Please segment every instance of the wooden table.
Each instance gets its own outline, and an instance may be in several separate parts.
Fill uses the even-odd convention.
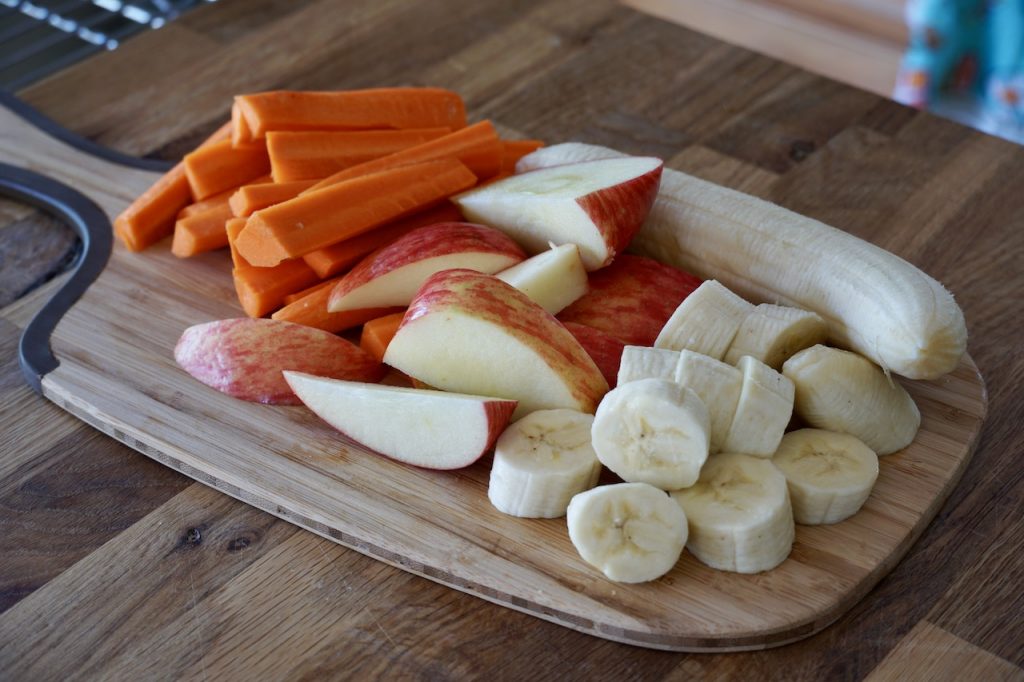
[[[0,678],[367,678],[558,677],[860,679],[865,677],[1024,679],[1024,482],[1021,392],[1024,368],[1020,305],[1024,282],[1024,152],[1020,148],[606,2],[578,0],[400,2],[396,0],[294,3],[283,0],[220,1],[19,94],[67,127],[125,152],[175,158],[225,119],[232,93],[274,88],[320,89],[430,83],[463,93],[473,115],[549,141],[578,139],[666,157],[670,166],[764,197],[869,239],[923,267],[953,290],[965,310],[971,334],[970,350],[988,383],[991,410],[969,469],[938,516],[904,560],[852,611],[817,636],[782,648],[742,654],[671,654],[610,643],[504,609],[386,566],[206,488],[105,437],[29,391],[14,359],[19,331],[55,286],[48,284],[0,310]],[[50,255],[25,260],[33,278],[61,260],[61,232],[31,211],[0,203],[0,252],[5,282],[13,254],[47,245]]]

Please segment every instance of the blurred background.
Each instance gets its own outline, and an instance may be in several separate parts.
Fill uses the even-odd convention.
[[[1024,143],[1024,0],[623,0],[632,7],[806,69],[937,114],[1018,143]],[[0,0],[0,87],[14,91],[96,52],[115,49],[125,40],[142,31],[157,29],[189,9],[211,0]]]

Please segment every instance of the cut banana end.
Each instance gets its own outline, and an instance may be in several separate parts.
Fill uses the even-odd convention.
[[[714,453],[722,450],[727,438],[737,407],[743,384],[743,373],[735,367],[705,355],[691,351],[685,350],[680,352],[674,378],[676,382],[694,391],[706,405],[709,414],[710,430],[710,452]]]
[[[687,519],[682,509],[664,492],[644,483],[625,483],[599,487],[575,496],[568,507],[567,522],[570,539],[582,558],[613,581],[631,583],[647,582],[662,576],[675,566],[687,541]]]
[[[802,429],[785,434],[772,460],[787,480],[795,522],[806,525],[816,525],[837,523],[855,514],[868,498],[879,473],[878,457],[868,446],[854,436],[817,429]]]
[[[667,322],[655,341],[655,347],[679,351],[690,350],[721,360],[735,337],[744,319],[754,310],[754,306],[715,280],[708,280],[686,297]]]
[[[743,321],[724,358],[725,362],[735,365],[744,355],[753,357],[778,371],[786,360],[799,351],[825,342],[828,336],[827,322],[818,314],[797,308],[761,303]]]
[[[555,518],[565,515],[571,497],[596,485],[602,467],[591,445],[591,429],[594,416],[567,409],[535,411],[508,427],[497,440],[487,495],[497,510],[512,516],[534,518]]]
[[[745,356],[740,359],[738,367],[743,373],[742,387],[734,416],[722,449],[728,452],[737,452],[760,457],[771,457],[775,452],[792,415],[794,402],[794,386],[792,381],[753,357]]]
[[[808,424],[818,428],[850,434],[858,438],[879,455],[887,455],[902,449],[912,442],[920,425],[920,413],[912,398],[903,387],[869,360],[853,352],[818,345],[795,354],[784,364],[783,372],[796,386],[795,410]]]
[[[623,351],[618,372],[617,381],[618,386],[631,382],[647,378],[655,378],[669,380],[674,380],[680,353],[670,350],[640,346],[626,346]]]
[[[693,485],[709,453],[709,418],[707,409],[696,393],[672,381],[651,378],[627,383],[609,392],[598,406],[592,429],[592,443],[598,458],[603,464],[626,481],[646,483],[665,490],[672,490]]]
[[[794,521],[785,478],[771,461],[742,454],[725,453],[710,456],[701,473],[700,479],[693,487],[672,492],[672,496],[685,512],[689,525],[689,536],[687,547],[700,561],[713,568],[742,573],[755,573],[772,569],[782,563],[790,554],[795,534]]]

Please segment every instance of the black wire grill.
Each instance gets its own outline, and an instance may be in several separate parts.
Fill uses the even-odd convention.
[[[124,40],[143,31],[157,29],[189,9],[213,0],[0,0],[0,89],[17,90],[99,51],[116,49]]]

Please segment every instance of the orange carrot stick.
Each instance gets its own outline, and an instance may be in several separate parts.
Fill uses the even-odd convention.
[[[342,277],[336,277],[322,281],[310,287],[292,294],[287,295],[284,299],[284,304],[287,305],[307,296],[323,288],[335,285]]]
[[[385,352],[390,342],[395,335],[405,315],[404,311],[370,320],[364,324],[360,339],[360,346],[372,356],[376,358],[378,362],[382,361]]]
[[[435,127],[462,128],[466,123],[464,103],[459,95],[451,91],[434,88],[383,88],[334,92],[308,92],[276,91],[237,96],[236,100],[253,139],[263,138],[269,130],[350,130],[390,128],[402,129]]]
[[[455,222],[464,220],[461,212],[454,204],[445,203],[438,206],[377,228],[365,233],[330,246],[313,251],[303,256],[305,262],[313,268],[321,278],[327,278],[346,270],[372,251],[388,244],[416,228],[440,222]]]
[[[202,213],[177,221],[175,225],[171,251],[174,255],[184,258],[229,245],[225,225],[226,221],[232,217],[229,204],[224,203]]]
[[[199,201],[225,190],[240,186],[268,173],[270,169],[269,157],[264,145],[251,147],[233,148],[231,140],[226,139],[199,149],[185,156],[184,160],[186,176],[194,198]]]
[[[251,317],[261,317],[281,307],[287,294],[302,290],[317,280],[315,273],[300,259],[292,259],[270,268],[252,267],[242,267],[233,269],[233,277],[240,304],[247,315]]]
[[[245,226],[246,221],[245,218],[234,217],[228,219],[225,223],[225,231],[227,235],[228,244],[233,265],[234,268],[250,267],[250,264],[238,253],[234,243],[238,235]]]
[[[488,121],[482,121],[442,137],[381,158],[342,170],[319,181],[305,192],[312,192],[360,176],[406,165],[447,158],[457,158],[482,180],[497,174],[501,165],[502,145],[492,124]]]
[[[314,192],[307,193],[289,201],[255,212],[236,241],[239,252],[253,265],[267,267],[360,234],[390,221],[438,203],[455,193],[476,184],[476,176],[457,160],[446,159],[397,168],[357,178]]]
[[[501,172],[511,174],[515,173],[515,166],[517,161],[524,156],[544,146],[544,142],[539,140],[502,140],[503,147]]]
[[[282,320],[313,327],[334,333],[357,326],[375,318],[401,311],[401,307],[395,307],[360,309],[331,313],[327,311],[327,303],[333,287],[324,287],[276,311],[271,317],[276,320]]]
[[[319,180],[340,170],[403,150],[443,136],[452,132],[447,128],[425,128],[421,129],[352,131],[272,131],[267,133],[266,138],[274,181],[280,183],[298,180]]]
[[[247,120],[243,114],[241,106],[236,97],[232,106],[231,114],[232,132],[231,140],[234,147],[243,147],[249,145],[252,141],[252,134],[248,127]]]
[[[304,190],[315,184],[316,180],[305,180],[285,183],[262,182],[244,185],[235,190],[229,200],[233,214],[237,217],[247,217],[256,211],[296,197]]]
[[[114,228],[115,233],[130,251],[140,251],[173,233],[177,214],[193,200],[185,171],[184,162],[177,164],[159,179],[141,195],[115,219]],[[199,149],[228,138],[231,134],[230,121],[222,126],[201,144]]]

